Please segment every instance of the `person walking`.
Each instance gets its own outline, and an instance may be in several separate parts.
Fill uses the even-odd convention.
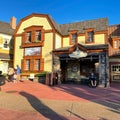
[[[20,81],[20,76],[21,70],[18,64],[17,67],[17,81]]]

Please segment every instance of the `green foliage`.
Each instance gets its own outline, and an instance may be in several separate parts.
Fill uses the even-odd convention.
[[[46,77],[47,72],[45,71],[42,72],[35,75],[37,77]]]

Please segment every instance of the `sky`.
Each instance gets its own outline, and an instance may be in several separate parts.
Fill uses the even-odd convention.
[[[20,19],[21,19],[33,13],[44,14],[48,14],[59,24],[65,24],[75,22],[82,22],[82,21],[95,19],[102,18],[108,18],[108,23],[109,25],[120,24],[120,0],[1,0],[0,5],[0,21],[6,22],[8,23],[10,22],[10,18],[13,17],[13,16],[17,18],[17,24],[19,23]]]

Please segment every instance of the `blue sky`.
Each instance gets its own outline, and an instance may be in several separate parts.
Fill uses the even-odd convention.
[[[51,15],[54,20],[59,24],[64,24],[68,23],[94,19],[107,17],[108,19],[109,25],[120,24],[120,0],[1,0],[0,5],[0,21],[9,22],[11,17],[14,16],[17,18],[17,24],[23,17],[27,16],[32,13],[38,13],[47,14]]]

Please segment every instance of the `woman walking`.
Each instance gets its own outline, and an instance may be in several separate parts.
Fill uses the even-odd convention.
[[[17,81],[20,81],[20,76],[21,70],[18,64],[17,67]]]

